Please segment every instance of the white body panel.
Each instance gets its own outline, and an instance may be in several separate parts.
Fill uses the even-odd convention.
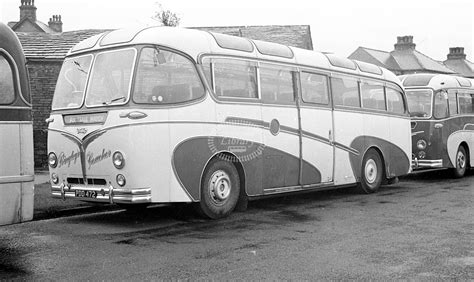
[[[33,140],[32,131],[32,123],[27,123],[12,122],[10,123],[0,123],[0,154],[2,160],[0,164],[0,225],[15,223],[31,220],[33,218],[34,190]]]
[[[321,173],[321,182],[324,183],[332,182],[334,178],[334,146],[332,140],[334,135],[333,124],[332,110],[328,108],[308,108],[304,107],[300,109],[301,117],[301,127],[303,132],[307,132],[316,136],[307,136],[303,133],[302,144],[302,153],[303,159],[307,161],[314,166],[318,168]],[[322,137],[319,141],[317,136]],[[307,183],[311,185],[316,183]]]

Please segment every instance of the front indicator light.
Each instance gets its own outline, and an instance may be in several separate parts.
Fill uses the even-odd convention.
[[[53,183],[54,184],[58,184],[59,180],[59,179],[56,173],[52,173],[51,178],[51,179]]]
[[[125,160],[123,154],[120,152],[118,151],[113,154],[113,158],[112,158],[114,166],[118,169],[122,169],[123,168],[125,164]]]
[[[418,151],[418,156],[420,159],[424,159],[426,157],[426,153],[424,151],[420,151],[419,153]]]
[[[116,181],[118,185],[122,187],[125,186],[126,182],[126,179],[124,175],[120,174],[119,173],[116,177]]]
[[[48,163],[51,168],[56,168],[56,167],[58,163],[57,157],[55,153],[51,152],[50,154],[49,152],[48,159]]]

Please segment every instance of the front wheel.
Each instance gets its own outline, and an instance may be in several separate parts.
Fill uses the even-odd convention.
[[[235,167],[231,162],[219,159],[215,159],[209,164],[204,173],[201,185],[201,199],[198,207],[200,212],[207,217],[214,219],[222,218],[228,216],[235,208],[239,198],[240,190],[240,180],[237,169]]]
[[[368,194],[376,192],[379,188],[381,186],[383,174],[383,167],[381,158],[378,152],[370,148],[364,156],[362,164],[361,176],[361,180],[358,186],[360,190]]]
[[[455,163],[455,167],[452,169],[453,177],[457,178],[461,178],[465,175],[467,168],[467,156],[465,148],[462,146],[460,146],[456,154]]]

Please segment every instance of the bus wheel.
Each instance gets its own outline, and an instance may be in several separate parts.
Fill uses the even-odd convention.
[[[368,194],[376,192],[379,188],[381,186],[383,173],[383,167],[381,158],[378,152],[373,149],[369,149],[363,158],[361,174],[361,180],[358,186],[360,190]]]
[[[452,169],[453,176],[456,178],[460,178],[463,177],[466,171],[467,167],[467,158],[466,151],[464,147],[465,146],[459,146],[458,150],[456,154],[455,163],[455,168]]]
[[[208,166],[204,174],[201,187],[201,200],[198,207],[201,213],[207,217],[214,219],[222,218],[228,216],[235,208],[239,198],[240,190],[240,180],[238,172],[234,165],[230,162],[216,158]]]

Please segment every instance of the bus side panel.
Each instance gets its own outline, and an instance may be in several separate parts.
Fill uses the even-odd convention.
[[[387,168],[387,177],[391,178],[407,174],[407,173],[411,172],[411,166],[412,144],[410,120],[404,118],[396,117],[389,117],[390,133],[390,139],[396,146],[391,147],[391,156],[389,160],[386,160]]]
[[[464,142],[467,144],[469,152],[470,158],[470,163],[471,167],[474,166],[474,151],[473,153],[474,145],[474,119],[470,118],[463,117],[461,118],[451,119],[449,123],[444,123],[445,127],[449,126],[452,127],[451,131],[454,131],[447,137],[446,146],[451,167],[452,167],[455,162],[457,151],[460,145]]]
[[[21,172],[23,176],[34,176],[34,164],[33,133],[32,124],[22,124],[20,126],[21,134]],[[21,200],[22,201],[21,205],[22,209],[21,214],[21,220],[24,221],[33,219],[34,201],[34,181],[29,181],[21,184],[22,191]]]
[[[0,178],[4,181],[9,178],[20,176],[21,166],[20,141],[20,132],[18,124],[0,124],[0,158],[5,161],[0,161]],[[0,225],[15,223],[20,222],[21,206],[21,183],[5,183],[0,185],[0,208],[2,212],[0,214]]]
[[[10,224],[17,223],[21,221],[21,187],[21,183],[9,183],[7,184],[0,184],[0,207],[2,211],[0,214],[0,225]]]
[[[335,166],[334,181],[335,185],[340,185],[354,183],[359,179],[359,175],[355,175],[350,161],[352,156],[358,156],[363,153],[354,150],[350,145],[356,137],[364,135],[363,128],[363,119],[361,114],[355,112],[335,110],[334,113],[334,133],[335,155]]]

